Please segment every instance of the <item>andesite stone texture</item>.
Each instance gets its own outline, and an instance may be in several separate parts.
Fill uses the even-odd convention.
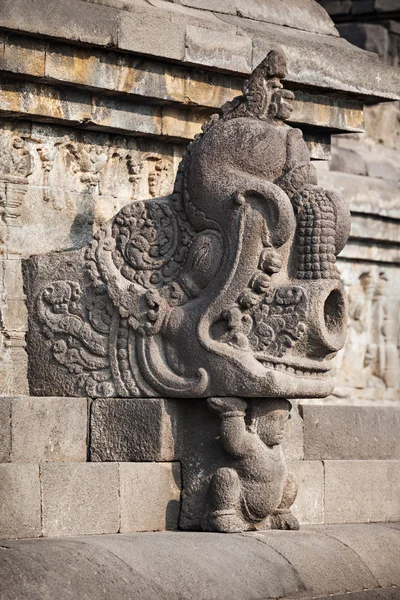
[[[280,84],[288,71],[283,51],[271,51],[245,84],[243,95],[223,105],[221,114],[212,116],[184,154],[171,195],[126,205],[111,221],[103,225],[86,248],[67,253],[33,257],[23,263],[29,316],[28,346],[30,393],[114,397],[207,398],[208,409],[215,414],[216,445],[210,437],[210,426],[204,432],[211,455],[202,454],[202,468],[191,458],[194,444],[186,438],[180,451],[185,485],[180,525],[185,528],[229,532],[253,529],[298,529],[299,523],[289,510],[297,495],[297,481],[288,470],[282,448],[291,406],[286,398],[324,396],[333,391],[331,356],[343,347],[346,333],[347,303],[335,258],[347,241],[350,228],[350,213],[343,197],[319,187],[302,132],[284,123],[292,112],[294,95]],[[129,418],[130,407],[118,400],[116,404],[95,400],[92,406],[91,451],[94,459],[107,460],[119,452],[128,454],[129,441],[119,432],[116,438],[123,448],[107,447],[100,441],[103,427],[118,420],[106,411],[118,410]],[[150,446],[160,439],[164,447],[151,449],[145,435],[135,441],[136,459],[170,458],[174,456],[172,426],[160,415],[152,428],[150,405],[135,406],[135,413],[143,422],[143,428],[151,431]],[[94,149],[86,158],[94,165],[84,174],[85,181],[98,183],[98,165],[106,159]],[[239,396],[265,399],[249,404]],[[68,150],[75,156],[81,156],[73,145]],[[167,426],[167,431],[157,432],[157,425]],[[155,408],[163,410],[163,404],[152,401]],[[263,425],[256,431],[259,416]]]
[[[0,530],[3,538],[26,537],[39,537],[41,534],[41,498],[39,474],[39,466],[32,464],[0,464]]]
[[[196,598],[210,600],[217,597],[223,600],[317,599],[322,600],[397,600],[400,592],[398,554],[400,550],[400,531],[387,525],[363,525],[341,527],[309,528],[302,532],[271,532],[225,536],[207,533],[160,533],[94,536],[60,540],[2,541],[0,571],[3,590],[7,597],[17,600],[53,600],[56,596],[60,600],[88,597],[104,600],[125,598],[131,600],[171,600],[175,598]],[[384,539],[390,540],[390,544],[383,546]]]
[[[325,396],[333,390],[330,356],[342,348],[345,339],[347,303],[334,259],[347,240],[350,224],[349,211],[343,198],[318,186],[301,132],[283,123],[291,111],[292,93],[282,89],[280,78],[287,72],[283,55],[272,51],[247,82],[243,96],[223,106],[222,115],[213,117],[192,144],[181,162],[172,195],[126,206],[98,232],[86,249],[65,254],[52,254],[25,261],[25,285],[30,318],[28,337],[30,393],[97,396],[200,397],[239,395],[249,397],[290,397]],[[263,141],[254,147],[254,138]]]
[[[40,465],[41,475],[43,517],[43,535],[47,537],[55,537],[81,534],[114,533],[119,532],[120,522],[120,515],[118,498],[119,490],[119,468],[117,463],[66,463],[55,462]],[[92,501],[93,496],[97,501]]]
[[[174,460],[176,455],[175,450],[174,432],[176,428],[177,410],[176,402],[172,400],[150,399],[116,399],[94,399],[91,405],[90,428],[90,461],[125,461],[132,462],[167,461]]]
[[[121,463],[119,467],[120,475],[121,519],[120,533],[124,533],[136,531],[156,531],[173,530],[178,528],[180,507],[181,477],[180,466],[179,462],[169,463],[143,463]]]
[[[86,461],[87,455],[87,398],[43,398],[21,397],[10,399],[11,405],[11,462],[34,463],[61,461],[67,462]]]
[[[304,425],[304,460],[377,460],[400,459],[400,407],[324,406],[311,406],[303,405],[301,409]]]

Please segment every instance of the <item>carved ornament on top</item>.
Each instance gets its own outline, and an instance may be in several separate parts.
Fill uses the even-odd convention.
[[[338,193],[320,188],[301,131],[284,123],[291,113],[294,95],[281,84],[287,70],[283,53],[272,51],[253,73],[244,87],[243,95],[224,105],[203,127],[202,133],[191,143],[180,164],[172,195],[129,204],[98,231],[83,258],[86,280],[53,279],[37,291],[30,314],[51,345],[53,359],[74,379],[75,393],[104,396],[197,397],[221,396],[264,397],[324,397],[333,389],[332,357],[344,344],[347,319],[347,301],[335,262],[348,237],[350,224],[349,208]],[[87,183],[96,185],[106,156],[94,148],[79,154],[72,144],[70,149]],[[158,194],[166,167],[163,161],[150,159],[150,195]],[[126,160],[133,186],[142,172],[132,152]]]

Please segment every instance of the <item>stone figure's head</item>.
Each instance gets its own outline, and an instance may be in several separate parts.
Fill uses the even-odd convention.
[[[250,424],[250,428],[253,432],[258,434],[261,440],[268,446],[272,447],[284,443],[287,439],[290,433],[290,412],[292,407],[290,402],[284,399],[272,399],[267,403],[262,399],[253,399],[251,402],[251,409],[249,412]]]
[[[35,312],[52,332],[73,340],[73,346],[55,359],[65,366],[89,373],[84,382],[102,394],[184,397],[197,396],[225,396],[298,398],[327,396],[333,389],[332,358],[344,345],[347,320],[347,301],[335,262],[348,237],[350,222],[348,206],[338,194],[319,187],[302,132],[284,122],[290,115],[295,95],[281,86],[287,68],[282,52],[272,51],[253,73],[244,87],[243,95],[224,105],[189,147],[179,167],[173,195],[128,205],[100,230],[86,254],[86,266],[91,282],[83,296],[94,290],[96,299],[109,307],[102,323],[86,299],[86,309],[61,323],[52,310],[51,294],[40,294]],[[96,341],[89,350],[103,353],[101,361],[88,359],[88,329],[96,329]],[[83,319],[85,327],[77,327],[77,319]],[[84,345],[85,352],[77,353],[78,344]],[[102,363],[99,375],[93,365]]]

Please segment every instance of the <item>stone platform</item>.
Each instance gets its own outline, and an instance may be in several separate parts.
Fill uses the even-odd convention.
[[[190,481],[190,460],[205,456],[204,441],[199,432],[200,423],[212,431],[215,424],[202,401],[190,400],[190,412],[186,401],[154,399],[108,399],[19,397],[0,399],[0,539],[54,537],[173,530],[183,523],[185,512],[182,501]],[[291,413],[291,435],[285,447],[290,469],[298,477],[300,488],[292,510],[301,525],[325,525],[355,523],[400,521],[400,408],[396,406],[339,406],[294,404]],[[258,420],[258,429],[262,435],[263,417]]]
[[[5,600],[77,600],[167,600],[171,599],[194,600],[267,600],[271,599],[396,600],[400,599],[400,524],[366,524],[360,525],[310,526],[299,532],[277,531],[246,534],[225,534],[178,532],[95,536],[66,539],[5,541],[0,545],[0,599]]]

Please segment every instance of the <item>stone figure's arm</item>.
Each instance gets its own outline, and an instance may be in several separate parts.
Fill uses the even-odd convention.
[[[255,453],[258,447],[257,440],[255,435],[247,431],[244,418],[247,404],[244,400],[237,398],[210,398],[208,401],[209,408],[220,416],[221,420],[221,441],[224,448],[230,455],[236,458],[242,458]]]

